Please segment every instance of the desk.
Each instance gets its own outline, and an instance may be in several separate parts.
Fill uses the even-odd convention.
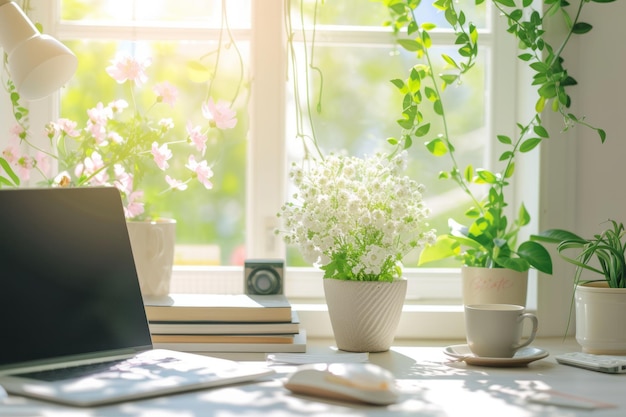
[[[582,416],[605,417],[626,415],[626,375],[608,375],[557,364],[553,356],[563,352],[581,350],[573,340],[539,339],[533,345],[548,350],[551,356],[521,368],[493,368],[468,366],[463,363],[450,363],[442,351],[446,342],[398,342],[389,352],[370,354],[370,361],[393,370],[403,395],[398,403],[387,407],[356,405],[293,395],[282,386],[282,381],[293,370],[293,366],[276,366],[276,374],[261,381],[91,409],[69,408],[11,396],[0,407],[0,416],[118,416],[175,417],[210,416],[223,417],[246,416],[281,417],[292,416],[321,417],[349,415],[354,416],[431,416],[544,417],[567,417]],[[530,403],[525,400],[529,394],[545,388],[606,403],[614,404],[616,408],[589,411]],[[311,353],[330,353],[329,342],[312,340],[309,349]],[[264,356],[247,358],[257,360]]]

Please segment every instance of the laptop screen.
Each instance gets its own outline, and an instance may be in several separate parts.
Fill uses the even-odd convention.
[[[119,191],[114,188],[43,188],[39,189],[0,189],[0,336],[0,369],[19,363],[34,361],[50,362],[54,358],[126,349],[141,350],[151,347],[151,341],[129,240]]]

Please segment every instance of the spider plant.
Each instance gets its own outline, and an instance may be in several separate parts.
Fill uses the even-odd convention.
[[[599,234],[587,239],[572,235],[562,241],[560,231],[556,230],[548,230],[535,237],[539,240],[550,243],[558,243],[557,251],[564,260],[576,266],[575,279],[576,285],[594,281],[602,281],[602,279],[581,280],[581,276],[584,271],[590,271],[602,276],[610,288],[626,288],[626,231],[623,224],[609,218],[608,222],[611,226]],[[573,257],[564,254],[570,251],[578,251],[577,255]]]

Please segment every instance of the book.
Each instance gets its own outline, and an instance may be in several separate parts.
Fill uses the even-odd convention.
[[[152,334],[152,339],[153,343],[258,343],[293,343],[294,335],[286,334],[246,335],[247,334],[239,335],[207,335],[197,334],[193,335],[177,334]]]
[[[151,334],[185,334],[189,335],[204,334],[294,334],[299,332],[300,323],[298,315],[296,311],[292,309],[290,322],[185,322],[165,322],[161,321],[153,322],[149,322],[149,326]]]
[[[290,322],[292,318],[292,310],[288,299],[283,295],[219,294],[170,294],[169,296],[156,300],[145,300],[145,307],[146,316],[150,322],[167,321],[203,322],[208,321],[233,322]]]
[[[153,347],[157,349],[169,349],[179,351],[195,353],[226,352],[230,353],[239,352],[274,353],[292,352],[297,353],[302,353],[306,352],[306,331],[302,330],[293,336],[293,343],[159,343],[153,343]]]

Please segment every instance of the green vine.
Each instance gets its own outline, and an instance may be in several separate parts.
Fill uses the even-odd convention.
[[[517,38],[521,54],[517,57],[529,66],[534,73],[532,83],[537,89],[538,97],[535,107],[535,113],[527,123],[517,125],[518,134],[516,138],[497,134],[497,140],[506,147],[498,159],[504,166],[499,172],[470,165],[461,167],[456,157],[454,144],[449,132],[442,91],[461,82],[463,76],[474,67],[479,51],[479,34],[475,25],[467,20],[466,14],[451,0],[436,0],[433,6],[444,13],[445,18],[454,31],[459,59],[445,54],[440,55],[449,70],[439,75],[433,72],[430,31],[437,29],[435,24],[418,21],[416,10],[422,0],[381,0],[388,8],[391,19],[384,24],[392,28],[399,46],[427,62],[411,67],[407,80],[395,79],[391,81],[402,95],[402,117],[397,121],[402,130],[401,138],[389,138],[389,142],[398,151],[411,148],[415,140],[423,140],[428,151],[436,157],[449,156],[452,169],[440,173],[439,178],[453,180],[474,203],[465,213],[471,222],[468,227],[451,220],[451,232],[438,238],[437,244],[423,250],[420,264],[456,256],[467,266],[500,267],[523,271],[532,267],[549,274],[552,268],[549,253],[539,244],[530,240],[517,246],[517,237],[521,228],[530,222],[530,216],[522,203],[515,218],[510,224],[505,213],[506,206],[505,189],[515,172],[515,159],[518,155],[532,151],[550,136],[542,121],[541,114],[548,106],[563,115],[565,131],[576,124],[594,129],[603,143],[607,133],[570,112],[571,100],[567,90],[578,83],[568,73],[561,55],[573,35],[585,34],[592,29],[591,25],[580,21],[581,10],[590,0],[579,0],[573,19],[567,11],[569,3],[558,0],[545,0],[547,8],[544,14],[532,8],[533,0],[522,0],[520,8],[514,0],[492,0],[492,4],[508,22],[508,32]],[[557,49],[545,39],[545,19],[557,14],[562,15],[569,30]],[[433,135],[431,123],[423,117],[424,106],[430,106],[441,119],[443,126],[442,131]],[[485,198],[478,198],[470,188],[470,184],[487,184],[490,190]],[[607,3],[615,0],[591,0],[599,3]],[[475,0],[477,6],[485,0]]]

